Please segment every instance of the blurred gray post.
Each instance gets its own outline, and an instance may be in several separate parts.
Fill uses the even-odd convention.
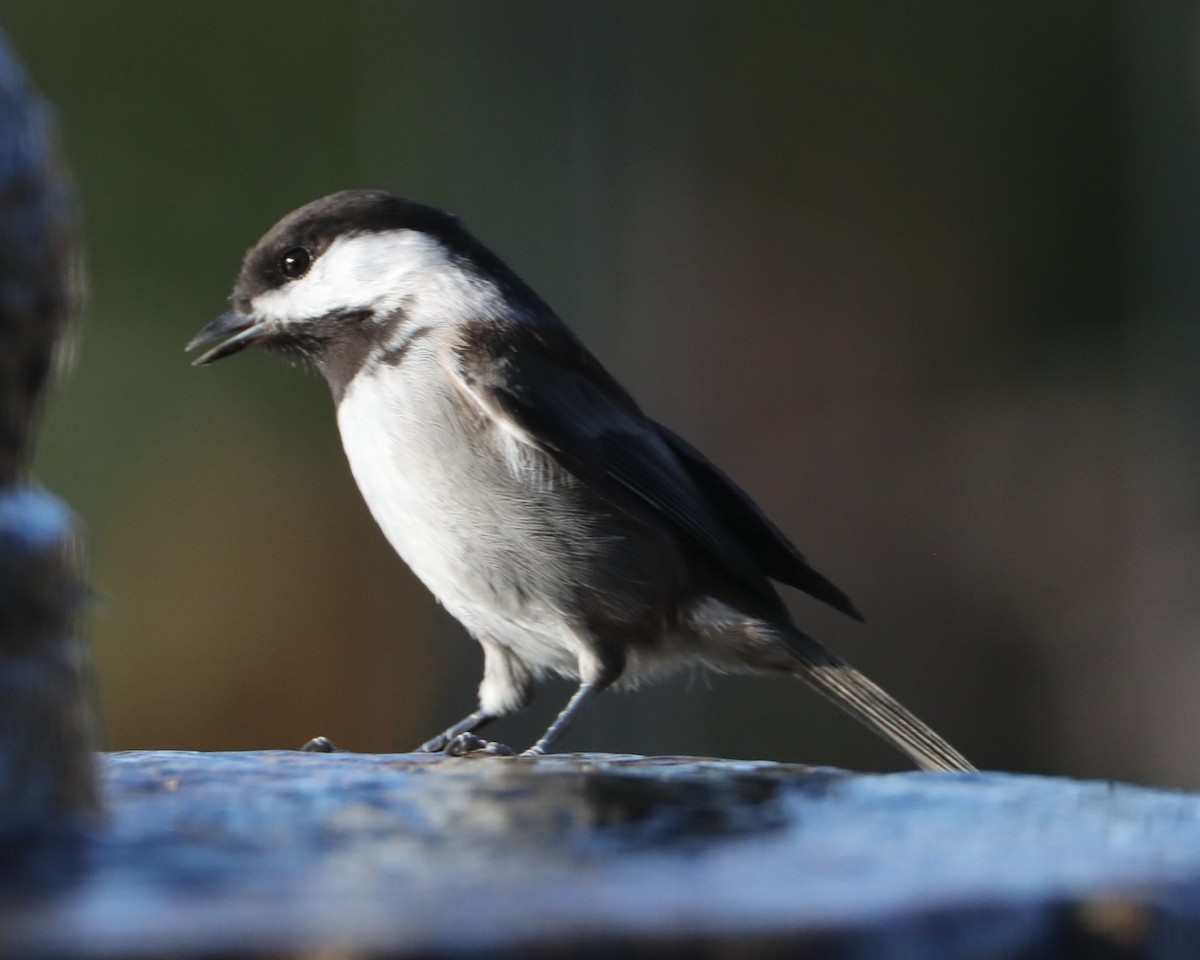
[[[55,122],[50,108],[33,92],[5,40],[0,36],[0,848],[80,823],[99,809],[87,653],[78,629],[78,615],[83,597],[78,544],[73,517],[60,501],[29,483],[28,466],[48,383],[61,362],[74,309],[73,259],[75,222],[73,194],[56,155]],[[0,868],[13,861],[0,857]]]

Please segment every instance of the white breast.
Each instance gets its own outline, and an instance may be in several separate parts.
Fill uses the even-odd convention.
[[[452,498],[452,461],[461,458],[444,422],[447,402],[435,355],[417,345],[402,367],[383,367],[362,372],[350,384],[338,408],[338,425],[351,470],[371,513],[392,546],[441,600],[450,599],[455,592],[454,559],[460,547],[447,520],[447,500]]]
[[[440,363],[436,334],[414,341],[400,366],[368,367],[351,382],[338,408],[338,423],[351,470],[370,511],[391,545],[442,604],[477,637],[485,637],[515,649],[532,665],[569,672],[576,666],[575,641],[555,610],[541,599],[544,592],[525,571],[548,568],[546,559],[529,556],[533,538],[524,535],[544,511],[530,497],[529,487],[514,475],[520,457],[490,455],[478,414],[465,401]]]

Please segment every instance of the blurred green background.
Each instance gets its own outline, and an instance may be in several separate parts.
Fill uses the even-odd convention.
[[[92,637],[110,747],[293,748],[318,733],[360,750],[405,750],[471,709],[481,655],[394,556],[368,517],[343,461],[324,383],[269,356],[247,354],[208,370],[190,369],[182,344],[223,308],[243,251],[285,211],[345,186],[382,187],[456,211],[566,318],[652,414],[689,437],[732,473],[868,615],[865,629],[796,597],[799,620],[923,714],[980,765],[1199,786],[1200,514],[1195,426],[1200,192],[1197,188],[1197,12],[1176,2],[905,3],[527,2],[416,3],[210,0],[205,2],[0,2],[0,22],[61,119],[64,148],[81,193],[90,291],[77,367],[50,409],[37,474],[78,508],[87,530],[97,602]],[[904,761],[791,680],[698,677],[608,698],[565,741],[565,749],[714,754],[893,769]],[[557,682],[495,735],[524,747],[561,707],[570,687]]]

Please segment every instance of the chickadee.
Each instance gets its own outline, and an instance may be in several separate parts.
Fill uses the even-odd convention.
[[[317,200],[285,216],[246,254],[228,311],[200,331],[187,348],[225,338],[194,361],[203,366],[256,344],[296,354],[314,364],[330,385],[345,453],[369,509],[394,549],[485,650],[478,709],[417,749],[435,752],[528,704],[536,680],[549,673],[575,679],[579,688],[529,754],[545,754],[597,694],[616,683],[631,684],[696,663],[720,671],[788,673],[806,681],[930,770],[973,770],[967,760],[887,693],[795,626],[771,580],[789,584],[861,621],[848,596],[817,572],[738,485],[686,441],[648,416],[535,293],[451,214],[378,191],[349,190]]]

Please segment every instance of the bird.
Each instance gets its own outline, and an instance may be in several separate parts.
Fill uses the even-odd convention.
[[[539,680],[556,674],[579,684],[568,702],[526,756],[547,754],[594,698],[609,687],[629,687],[688,667],[797,676],[888,740],[923,770],[973,771],[960,753],[889,694],[796,625],[775,584],[794,587],[859,621],[863,618],[846,594],[813,568],[781,530],[730,477],[681,436],[650,418],[541,297],[451,213],[380,190],[352,189],[322,197],[285,215],[246,253],[227,310],[201,330],[186,347],[211,346],[192,362],[202,367],[256,345],[314,365],[329,384],[344,452],[366,505],[391,546],[484,650],[477,709],[417,748],[428,753],[486,747],[477,732],[528,705]]]

